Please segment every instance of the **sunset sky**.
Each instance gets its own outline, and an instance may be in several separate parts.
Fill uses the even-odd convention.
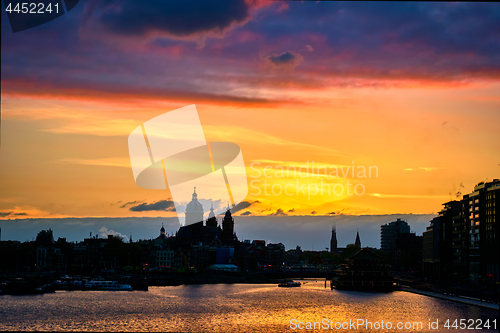
[[[131,131],[153,117],[195,103],[207,141],[234,142],[240,146],[247,170],[249,194],[235,215],[262,216],[436,214],[443,203],[470,192],[478,182],[500,177],[500,3],[278,2],[230,0],[213,2],[107,1],[81,1],[72,11],[48,23],[13,34],[6,14],[2,11],[1,76],[0,219],[96,217],[174,217],[170,191],[142,189],[134,183],[126,140]],[[364,195],[297,193],[293,195],[264,195],[264,181],[277,189],[288,184],[347,184],[362,184]],[[293,176],[281,177],[275,173],[282,168],[308,165],[330,169],[376,166],[378,177],[353,177],[350,173],[336,177]],[[262,172],[266,166],[271,177],[266,178]]]

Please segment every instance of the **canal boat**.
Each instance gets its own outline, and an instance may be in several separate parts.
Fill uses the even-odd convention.
[[[121,284],[116,281],[86,281],[83,287],[87,290],[95,290],[116,291],[130,291],[134,289],[128,284]]]

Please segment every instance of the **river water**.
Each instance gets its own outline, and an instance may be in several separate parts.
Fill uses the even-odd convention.
[[[0,296],[0,330],[42,330],[59,331],[64,330],[93,331],[180,331],[203,332],[258,332],[307,331],[299,328],[319,322],[323,328],[315,331],[332,332],[430,332],[477,332],[477,329],[449,330],[444,327],[446,320],[465,319],[473,319],[476,323],[496,320],[497,330],[482,328],[481,332],[498,332],[498,315],[496,311],[405,292],[377,293],[332,290],[324,288],[324,281],[311,281],[298,288],[279,288],[275,285],[222,284],[216,285],[197,285],[166,287],[150,287],[149,291],[116,292],[104,291],[64,291],[48,294],[28,296]],[[437,329],[429,330],[429,321],[438,324]],[[364,320],[366,325],[352,326],[358,320]],[[393,326],[387,330],[388,322]],[[420,328],[415,322],[422,322]]]

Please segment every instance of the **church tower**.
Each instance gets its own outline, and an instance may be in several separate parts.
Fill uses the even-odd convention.
[[[163,224],[162,222],[162,226],[160,230],[160,238],[165,239],[165,229],[163,225]]]
[[[337,251],[337,242],[336,231],[336,227],[332,226],[332,233],[330,243],[330,252],[332,253],[336,253]]]
[[[356,237],[355,244],[356,245],[360,247],[361,247],[361,243],[359,235],[359,231],[358,229]]]
[[[228,204],[227,210],[223,219],[222,224],[223,234],[223,238],[224,242],[228,243],[232,243],[234,239],[234,219],[233,219],[231,214],[229,205]]]
[[[192,201],[187,205],[185,215],[185,226],[201,222],[203,222],[203,208],[201,204],[198,200],[197,197],[196,188],[195,186],[194,191],[194,192],[192,196]]]
[[[212,204],[208,218],[206,222],[206,226],[209,227],[217,227],[217,220],[215,215],[214,212],[213,204]]]

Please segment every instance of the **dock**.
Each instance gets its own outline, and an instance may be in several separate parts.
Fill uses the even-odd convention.
[[[480,299],[463,296],[441,294],[436,292],[424,291],[407,287],[401,286],[400,289],[402,291],[409,292],[426,296],[438,298],[453,301],[485,308],[498,311],[499,309],[499,304],[488,302]]]

